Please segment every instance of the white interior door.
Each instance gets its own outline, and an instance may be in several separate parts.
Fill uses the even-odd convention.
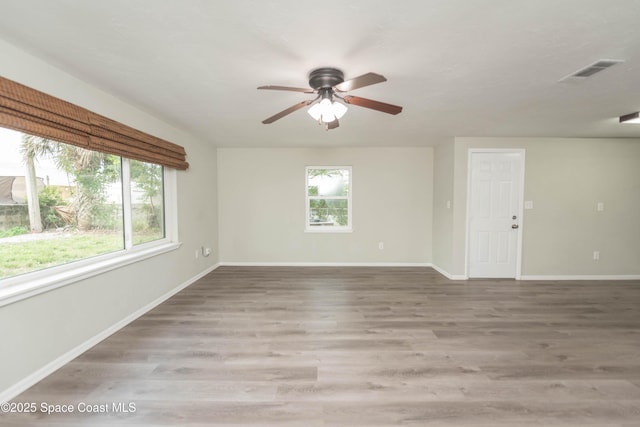
[[[468,269],[469,277],[499,278],[515,278],[519,275],[522,203],[524,168],[524,151],[508,152],[472,152],[470,154],[470,164],[468,234]]]

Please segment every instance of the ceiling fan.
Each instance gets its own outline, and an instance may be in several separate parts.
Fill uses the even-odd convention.
[[[384,76],[374,73],[367,73],[349,80],[345,81],[343,72],[335,68],[323,67],[311,71],[308,81],[310,88],[305,88],[271,85],[258,87],[258,89],[292,91],[318,95],[314,99],[302,101],[262,121],[265,124],[270,124],[304,107],[312,105],[308,112],[319,124],[324,124],[327,130],[336,128],[340,125],[338,121],[348,109],[345,105],[333,99],[337,99],[347,104],[363,107],[390,114],[396,115],[402,111],[402,107],[352,95],[341,95],[345,92],[386,81]]]

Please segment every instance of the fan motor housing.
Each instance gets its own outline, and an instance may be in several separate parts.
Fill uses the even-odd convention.
[[[309,75],[309,84],[313,89],[318,90],[325,88],[331,88],[339,84],[344,82],[344,75],[342,71],[334,68],[325,67],[313,70]]]

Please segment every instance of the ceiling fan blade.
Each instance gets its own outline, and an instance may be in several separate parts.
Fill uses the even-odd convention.
[[[345,92],[386,81],[387,79],[382,75],[370,72],[354,78],[343,82],[333,88],[340,92]]]
[[[346,103],[379,111],[386,113],[395,115],[401,112],[403,107],[381,102],[365,98],[347,95],[342,98]]]
[[[339,127],[339,122],[337,118],[333,120],[335,121],[330,122],[325,125],[327,126],[326,129],[329,130],[334,129],[338,127]]]
[[[310,104],[316,100],[307,100],[296,104],[270,117],[262,121],[263,124],[269,124],[284,117],[289,114],[294,112]]]
[[[265,86],[261,86],[256,89],[263,90],[273,90],[290,91],[308,93],[314,93],[314,90],[311,88],[304,88],[290,87],[284,86],[269,85]]]

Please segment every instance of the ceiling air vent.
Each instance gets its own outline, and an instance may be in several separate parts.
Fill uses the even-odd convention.
[[[605,70],[619,63],[624,62],[623,60],[604,59],[596,62],[571,74],[560,80],[561,81],[579,81],[592,76],[597,73]]]

